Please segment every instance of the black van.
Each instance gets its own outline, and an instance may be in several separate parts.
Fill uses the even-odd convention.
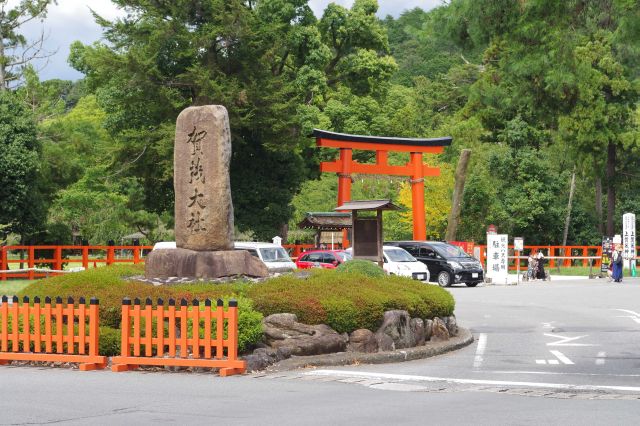
[[[468,255],[460,248],[445,242],[425,241],[396,241],[392,242],[386,242],[383,244],[398,246],[406,250],[418,260],[426,264],[429,270],[432,282],[435,279],[440,286],[446,287],[456,283],[463,283],[470,287],[474,287],[484,281],[484,271],[480,262],[476,259]]]

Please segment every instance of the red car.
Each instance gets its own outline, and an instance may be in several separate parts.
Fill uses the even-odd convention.
[[[313,250],[305,252],[299,256],[296,262],[297,268],[301,269],[320,268],[333,269],[344,262],[352,259],[350,254],[342,250]]]

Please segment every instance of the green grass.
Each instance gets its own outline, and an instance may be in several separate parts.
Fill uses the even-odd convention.
[[[6,281],[0,281],[0,295],[4,295],[11,296],[20,292],[30,284],[35,282],[38,280],[8,280]]]

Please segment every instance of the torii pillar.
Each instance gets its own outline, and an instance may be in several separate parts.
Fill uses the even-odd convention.
[[[332,162],[321,162],[320,167],[321,172],[335,172],[338,176],[338,207],[351,200],[351,173],[407,176],[410,180],[412,191],[413,229],[413,239],[419,241],[426,241],[426,233],[424,199],[424,179],[428,176],[440,176],[440,169],[424,165],[422,160],[425,153],[436,154],[442,153],[445,146],[451,145],[452,137],[446,137],[426,139],[381,137],[344,134],[314,129],[313,133],[318,147],[338,148],[340,152],[338,159]],[[376,164],[363,164],[352,161],[352,149],[376,151]],[[388,154],[390,152],[410,152],[410,160],[405,165],[395,166],[388,164]],[[348,240],[343,230],[343,242]]]

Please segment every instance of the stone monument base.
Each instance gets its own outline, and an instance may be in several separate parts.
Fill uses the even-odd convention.
[[[146,279],[176,277],[184,277],[210,279],[240,275],[255,277],[265,277],[269,275],[266,265],[247,251],[240,250],[218,251],[196,251],[179,248],[174,249],[157,249],[148,254],[145,263],[145,275]]]

